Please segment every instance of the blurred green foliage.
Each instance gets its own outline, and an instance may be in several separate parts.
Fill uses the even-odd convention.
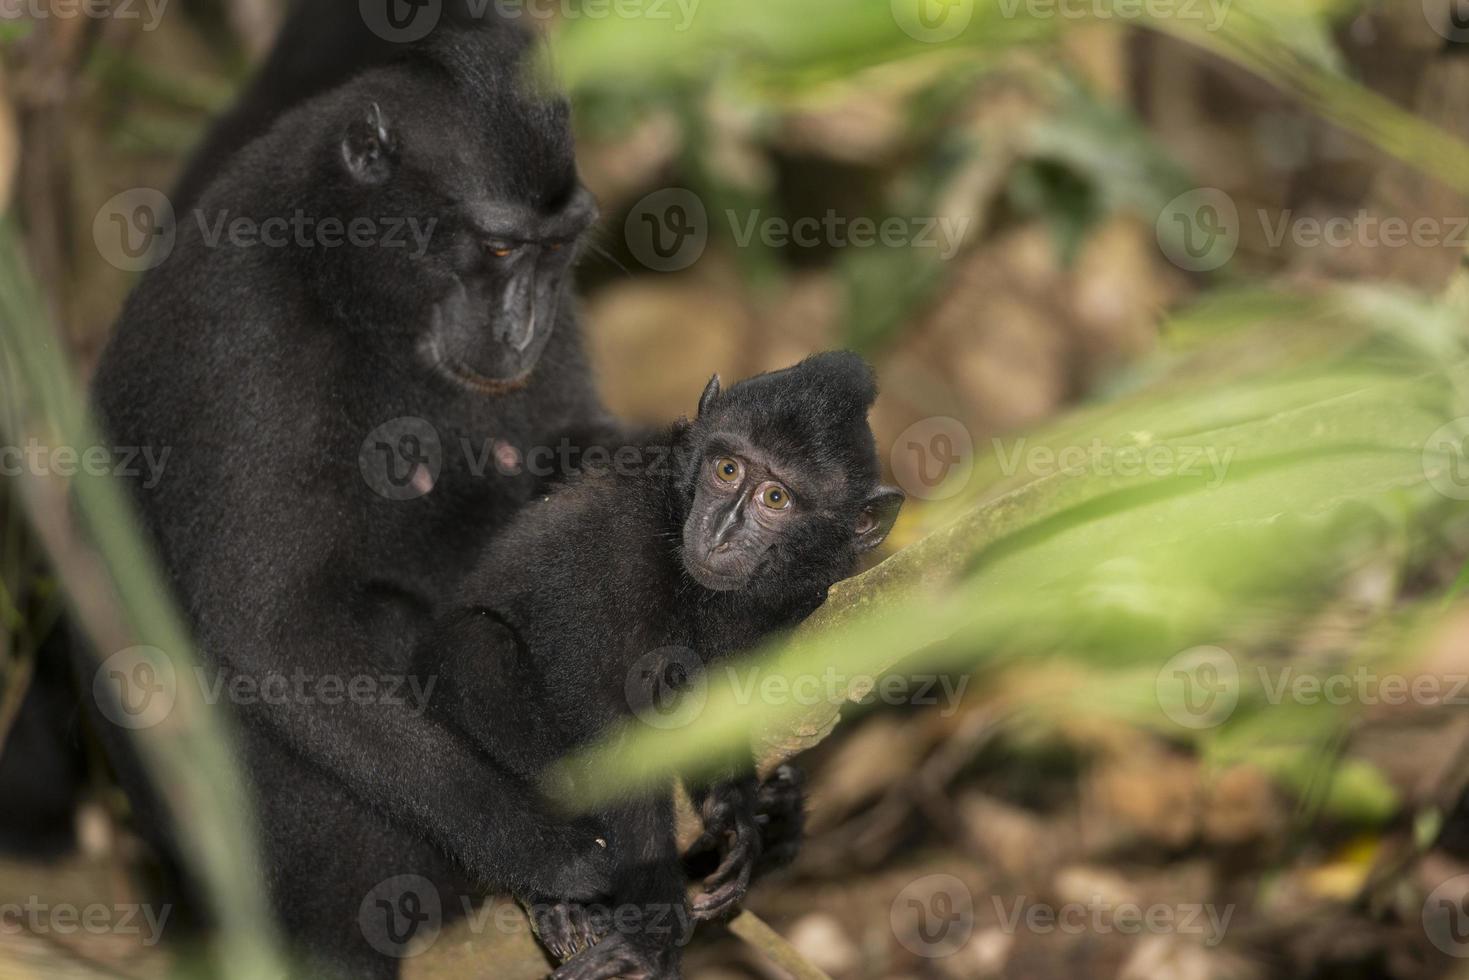
[[[223,719],[204,703],[196,684],[173,684],[176,699],[164,722],[135,732],[137,745],[175,819],[183,850],[209,888],[218,925],[208,972],[221,976],[260,978],[284,975],[261,879],[242,781]],[[118,483],[106,476],[81,474],[70,480],[28,473],[8,480],[7,507],[22,503],[60,576],[78,623],[102,658],[130,646],[151,647],[177,679],[190,676],[195,662],[186,626]],[[25,263],[13,223],[0,220],[0,373],[5,397],[0,409],[0,441],[18,447],[33,439],[50,446],[101,446],[79,387]]]
[[[1444,424],[1469,416],[1465,310],[1454,302],[1364,286],[1308,295],[1233,284],[1207,294],[1169,323],[1159,354],[1109,381],[1093,402],[1003,452],[1085,450],[1080,471],[1010,467],[1000,451],[979,460],[965,493],[928,511],[926,538],[862,578],[846,585],[798,636],[751,656],[761,676],[792,680],[836,669],[851,697],[885,671],[1060,669],[1021,706],[1027,723],[1043,726],[1093,712],[1194,744],[1211,762],[1256,761],[1311,804],[1345,821],[1382,822],[1399,804],[1385,780],[1362,761],[1339,759],[1349,710],[1274,700],[1258,669],[1285,663],[1313,620],[1364,570],[1389,576],[1388,600],[1372,608],[1353,645],[1308,670],[1401,662],[1469,575],[1438,596],[1413,593],[1405,585],[1465,532],[1465,506],[1433,489],[1458,458],[1428,442]],[[956,100],[1016,51],[1036,50],[1026,82],[1047,108],[1013,138],[1018,157],[1004,185],[1009,207],[1047,222],[1067,255],[1105,215],[1125,210],[1150,219],[1191,180],[1128,111],[1096,96],[1046,53],[1074,23],[1001,0],[977,0],[969,27],[951,41],[927,45],[895,29],[894,5],[876,0],[705,0],[685,31],[648,18],[575,19],[559,26],[550,54],[593,132],[622,132],[653,111],[672,111],[686,131],[681,168],[711,207],[780,213],[769,175],[731,172],[719,155],[730,140],[758,143],[783,114],[853,92],[901,90],[915,152],[881,202],[890,214],[936,213],[945,189],[990,148],[944,125]],[[1469,191],[1469,149],[1351,80],[1333,40],[1335,27],[1361,0],[1234,0],[1218,30],[1179,20],[1140,24],[1214,52],[1292,95],[1309,108],[1453,187]],[[205,712],[145,743],[148,757],[190,818],[192,852],[218,900],[228,975],[269,973],[274,960],[227,742]],[[717,671],[691,726],[662,732],[635,726],[573,765],[578,784],[602,795],[710,764],[730,745],[752,740],[778,753],[819,740],[840,707],[748,698]],[[0,350],[9,400],[7,439],[35,431],[82,446],[89,438],[83,399],[54,341],[8,225],[0,236]],[[149,556],[108,488],[80,480],[77,503],[135,634],[188,666],[188,645]],[[946,268],[912,249],[871,249],[840,257],[852,344],[879,347],[942,285]],[[93,80],[186,109],[219,108],[230,94],[217,80],[181,76],[102,46],[89,67]],[[127,119],[115,135],[124,146],[178,148],[195,135],[173,123]],[[761,289],[785,275],[780,257],[756,243],[736,251],[742,272]],[[1234,702],[1226,717],[1197,716],[1170,665]],[[1113,463],[1153,451],[1200,464],[1198,472],[1122,473]],[[1202,674],[1189,651],[1204,644],[1224,651]],[[739,110],[737,133],[710,114],[713,103]],[[31,25],[0,21],[0,44],[21,39]],[[20,612],[0,592],[0,614],[14,627]],[[16,562],[7,556],[0,582],[14,581]]]
[[[1273,324],[1217,342],[1186,357],[1136,391],[1089,409],[982,461],[971,480],[982,492],[948,508],[931,535],[836,594],[837,615],[818,615],[813,627],[756,660],[758,673],[783,678],[779,689],[832,668],[849,678],[900,671],[993,667],[1058,657],[1081,669],[1086,686],[1059,688],[1048,711],[1107,713],[1184,740],[1198,740],[1209,758],[1249,758],[1299,785],[1348,718],[1340,707],[1270,702],[1255,665],[1287,653],[1314,611],[1336,599],[1350,574],[1383,562],[1398,583],[1467,521],[1466,508],[1433,488],[1457,458],[1429,446],[1430,435],[1454,418],[1469,436],[1469,355],[1460,328],[1427,338],[1405,334],[1390,322],[1361,322],[1356,290],[1311,301],[1311,313],[1295,308],[1285,343]],[[715,670],[706,705],[689,726],[662,732],[637,725],[577,766],[577,781],[607,793],[672,770],[714,765],[727,745],[800,727],[811,706],[749,697]],[[1232,673],[1227,694],[1239,704],[1216,724],[1179,724],[1162,664],[1206,643],[1226,650]],[[1340,775],[1358,788],[1331,791],[1343,814],[1385,816],[1384,786],[1354,767]],[[1409,601],[1379,611],[1379,628],[1401,641],[1422,613]],[[1389,663],[1413,647],[1380,638],[1348,665]],[[1063,461],[1076,449],[1071,464],[1007,467],[1003,457]],[[1232,320],[1229,303],[1215,296],[1206,315]],[[1153,453],[1161,466],[1136,465]]]
[[[1026,453],[1084,448],[1088,461],[1073,472],[1015,473],[996,455],[981,460],[969,484],[981,490],[933,511],[930,536],[844,588],[803,631],[749,661],[778,688],[832,670],[856,679],[890,670],[989,669],[1056,658],[1088,678],[1083,690],[1058,689],[1049,710],[1102,712],[1193,742],[1214,761],[1251,758],[1340,818],[1376,821],[1391,813],[1396,801],[1383,779],[1363,763],[1334,761],[1348,711],[1268,702],[1257,666],[1286,655],[1315,613],[1337,599],[1352,572],[1384,563],[1398,584],[1446,548],[1450,530],[1463,531],[1466,509],[1431,486],[1456,462],[1428,444],[1439,427],[1469,414],[1464,309],[1446,302],[1367,286],[1301,295],[1235,287],[1206,295],[1166,328],[1164,349],[1108,386],[1104,398],[1026,439]],[[791,17],[789,5],[757,2],[712,9],[685,35],[644,24],[571,23],[557,40],[557,62],[577,88],[648,104],[669,87],[696,101],[714,84],[735,88],[758,110],[771,113],[835,84],[860,85],[863,70],[900,63],[917,76],[965,52],[967,69],[981,74],[995,52],[1052,41],[1070,24],[1062,18],[1026,18],[1036,6],[979,2],[970,28],[945,45],[908,44],[894,33],[887,5],[831,0]],[[1149,219],[1191,182],[1127,112],[1099,103],[1058,69],[1036,74],[1053,107],[1032,124],[1006,192],[1013,208],[1045,218],[1066,252],[1108,211],[1130,210]],[[1142,25],[1208,48],[1285,90],[1318,113],[1458,188],[1469,188],[1469,149],[1347,78],[1333,41],[1333,25],[1361,3],[1252,3],[1231,4],[1217,31],[1171,20]],[[689,726],[659,731],[637,723],[569,765],[575,784],[598,797],[717,763],[727,746],[750,740],[795,750],[829,727],[835,708],[752,697],[718,671],[689,701]],[[850,334],[861,345],[881,341],[934,286],[914,265],[874,251],[852,260],[846,275],[855,302]],[[1171,722],[1162,666],[1201,643],[1226,649],[1238,706],[1219,724],[1192,728]],[[1403,656],[1434,602],[1406,596],[1378,611],[1351,663]],[[1228,461],[1213,485],[1208,472],[1122,475],[1108,462],[1151,452],[1172,458]]]

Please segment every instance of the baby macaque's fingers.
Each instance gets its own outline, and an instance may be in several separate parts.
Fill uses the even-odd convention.
[[[622,977],[628,980],[679,980],[680,974],[676,968],[662,969],[632,947],[622,935],[613,934],[573,958],[550,975],[550,980],[615,980]]]
[[[752,821],[748,823],[742,823],[734,833],[734,840],[719,867],[702,882],[706,888],[714,889],[742,875],[748,881],[749,876],[760,856],[762,844],[758,830]]]
[[[545,904],[529,909],[536,934],[541,943],[557,962],[565,962],[596,943],[605,935],[607,930],[599,927],[585,907],[574,903]]]
[[[738,908],[748,891],[753,865],[747,864],[736,877],[723,885],[697,897],[692,904],[693,918],[697,921],[711,921],[724,918]]]
[[[786,763],[781,766],[760,786],[757,802],[757,818],[763,846],[756,873],[757,877],[790,864],[797,855],[804,836],[805,814],[804,777],[800,770]]]

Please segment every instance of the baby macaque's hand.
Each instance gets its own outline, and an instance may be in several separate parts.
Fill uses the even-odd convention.
[[[591,908],[574,903],[537,903],[526,908],[536,936],[557,963],[564,963],[594,945],[610,933],[610,924],[600,921]]]
[[[755,872],[756,879],[793,862],[804,837],[805,823],[805,779],[801,770],[790,764],[782,764],[760,785],[756,802],[757,822],[761,834],[762,853]]]
[[[799,848],[804,829],[804,778],[798,768],[783,764],[756,788],[753,778],[745,777],[716,782],[700,798],[700,811],[706,831],[690,849],[688,859],[696,863],[700,857],[717,852],[720,856],[719,868],[702,881],[705,891],[694,900],[694,917],[700,921],[722,918],[739,906],[755,878],[791,863]]]
[[[723,918],[739,906],[747,893],[762,851],[757,812],[758,786],[753,776],[741,776],[715,782],[703,795],[700,808],[705,832],[691,849],[693,853],[715,851],[722,855],[718,868],[703,880],[703,893],[694,899],[693,913],[696,920],[703,921]]]

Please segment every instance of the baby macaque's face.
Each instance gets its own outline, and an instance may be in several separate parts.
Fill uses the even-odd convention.
[[[821,355],[788,370],[760,376],[721,392],[717,377],[706,390],[692,432],[694,443],[686,484],[691,496],[682,534],[682,559],[688,575],[705,588],[718,592],[748,591],[773,595],[821,593],[853,570],[859,555],[884,541],[904,500],[901,492],[877,484],[878,463],[865,415],[870,401],[870,376],[856,355]]]
[[[806,498],[807,493],[819,494],[819,490],[788,465],[773,460],[769,455],[726,436],[706,450],[696,484],[694,503],[684,525],[684,564],[691,577],[712,591],[732,591],[745,587],[756,575],[781,575],[783,562],[793,558],[791,547],[779,548],[783,541],[792,542],[802,514],[820,506],[819,497]],[[799,502],[793,487],[796,483],[803,485]]]

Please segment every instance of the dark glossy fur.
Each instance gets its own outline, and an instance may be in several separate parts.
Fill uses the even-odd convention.
[[[506,840],[498,879],[528,903],[553,906],[569,897],[628,911],[631,924],[571,960],[556,976],[581,980],[622,975],[676,977],[679,945],[689,917],[669,795],[629,800],[584,818],[560,818],[539,799],[536,783],[551,764],[649,706],[662,690],[666,671],[699,669],[806,618],[824,600],[831,585],[851,573],[860,553],[880,543],[896,516],[902,495],[878,487],[878,465],[866,414],[876,394],[870,371],[855,354],[816,355],[794,368],[753,378],[720,394],[712,386],[694,423],[682,422],[651,443],[638,464],[584,476],[525,510],[490,546],[460,597],[441,612],[439,629],[419,654],[419,671],[442,681],[429,713],[480,746],[519,790],[516,813],[539,813],[545,832],[563,839],[559,851],[526,839]],[[739,444],[775,460],[796,501],[768,548],[756,555],[753,572],[739,588],[712,592],[689,574],[685,540],[713,459]],[[559,878],[562,890],[545,890],[547,876]],[[559,928],[554,913],[541,932]]]
[[[345,82],[362,71],[390,62],[403,54],[404,45],[373,32],[362,12],[361,0],[295,0],[280,30],[280,39],[234,104],[212,125],[175,184],[170,198],[179,212],[192,207],[239,150],[266,133],[277,118],[285,112]],[[469,28],[477,15],[495,18],[494,4],[465,0],[443,0],[435,29],[450,30]],[[404,0],[372,0],[383,7]]]
[[[525,41],[494,32],[437,39],[433,50],[367,73],[296,108],[233,157],[199,202],[208,222],[220,215],[411,216],[439,221],[429,254],[415,262],[401,250],[209,247],[192,215],[181,215],[177,245],[165,263],[145,276],[129,300],[94,382],[96,406],[114,444],[170,449],[162,482],[134,495],[212,677],[292,675],[351,677],[403,674],[438,597],[451,593],[483,553],[488,534],[544,488],[536,476],[476,467],[488,445],[555,446],[563,432],[597,432],[609,425],[589,376],[568,295],[536,367],[524,383],[492,395],[455,384],[423,363],[416,346],[465,246],[464,208],[484,200],[510,200],[547,213],[574,195],[577,185],[565,105],[523,95],[516,68]],[[365,943],[358,908],[370,889],[396,874],[421,874],[439,886],[449,915],[466,889],[500,879],[503,839],[566,859],[527,870],[526,887],[570,895],[565,872],[580,840],[507,805],[506,787],[473,745],[403,705],[288,701],[238,706],[246,772],[252,777],[271,894],[298,953],[322,959],[311,975],[393,976],[398,963]],[[370,489],[359,468],[359,451],[374,428],[404,415],[421,418],[438,430],[444,467],[431,493],[409,500],[389,500]],[[394,171],[381,185],[365,187],[342,168],[341,142],[377,106],[393,128]],[[96,722],[144,827],[167,856],[172,841],[123,733],[98,716]]]

